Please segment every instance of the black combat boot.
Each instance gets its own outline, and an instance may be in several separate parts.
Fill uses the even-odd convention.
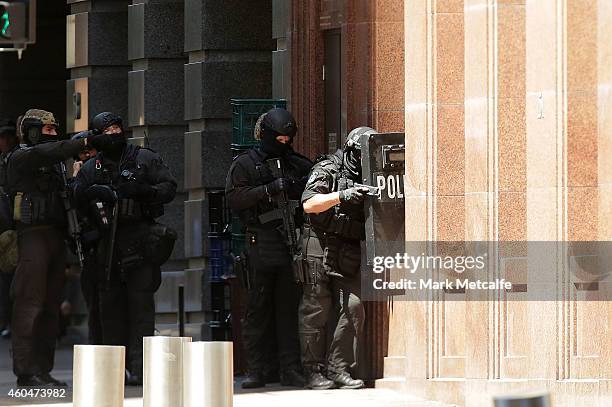
[[[280,383],[283,386],[290,386],[303,388],[306,383],[304,377],[301,372],[300,372],[295,368],[290,368],[281,372]]]
[[[50,387],[49,383],[38,376],[32,375],[20,375],[17,379],[17,386],[32,387]]]
[[[244,389],[248,389],[259,388],[264,387],[266,383],[264,374],[260,371],[251,371],[248,375],[244,382],[242,382],[241,387]]]
[[[360,379],[353,379],[348,372],[344,371],[338,372],[334,372],[330,371],[328,374],[328,378],[334,382],[340,389],[359,389],[364,387],[364,382]]]
[[[320,367],[316,366],[317,367],[305,367],[305,373],[306,383],[305,388],[309,389],[318,390],[324,390],[331,389],[335,387],[335,383],[331,380],[327,379],[320,371]]]
[[[45,373],[38,376],[41,380],[45,381],[49,386],[56,387],[67,387],[67,383],[54,378],[49,373]]]

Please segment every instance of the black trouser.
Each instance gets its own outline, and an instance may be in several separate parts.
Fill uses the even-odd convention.
[[[93,345],[102,344],[102,329],[100,321],[99,304],[98,285],[95,265],[91,263],[91,259],[86,259],[81,276],[81,288],[88,312],[88,342]]]
[[[126,346],[127,361],[126,366],[131,373],[142,377],[143,361],[143,336],[153,336],[155,324],[155,310],[154,295],[161,282],[161,273],[160,268],[149,264],[145,264],[125,272],[123,277],[118,269],[113,271],[110,285],[100,279],[97,288],[99,319],[101,331],[101,344]]]
[[[302,360],[305,368],[316,370],[327,365],[327,369],[333,372],[356,371],[361,338],[365,316],[364,308],[360,298],[360,275],[354,276],[350,279],[334,277],[330,277],[321,273],[316,285],[305,285],[299,310],[300,330],[300,336],[302,348]],[[329,342],[327,332],[331,332]]]
[[[291,266],[271,268],[262,271],[258,270],[254,271],[253,285],[249,291],[246,315],[244,322],[244,340],[250,372],[263,372],[269,360],[270,349],[269,336],[275,335],[278,348],[278,358],[281,371],[289,369],[299,369],[300,365],[297,313],[299,298],[299,288],[294,279]],[[268,331],[275,327],[274,333]]]
[[[10,289],[14,276],[14,272],[7,273],[5,272],[0,272],[0,328],[9,328],[11,320],[12,312],[12,301],[10,297]]]
[[[63,292],[66,265],[64,235],[59,229],[52,227],[20,228],[18,230],[18,263],[12,287],[13,302],[12,331],[13,370],[16,375],[36,375],[50,372],[53,368],[56,343],[59,329],[59,310]]]

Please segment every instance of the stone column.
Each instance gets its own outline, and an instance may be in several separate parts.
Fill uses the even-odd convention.
[[[71,132],[86,130],[92,118],[98,113],[105,111],[111,111],[123,117],[127,121],[128,106],[127,75],[129,67],[127,59],[127,11],[128,1],[98,0],[67,0],[71,11],[66,20],[67,40],[66,66],[70,71],[70,77],[66,85],[66,131]]]
[[[227,0],[222,2],[203,0],[185,0],[185,51],[188,55],[188,63],[184,65],[185,91],[184,102],[185,110],[184,117],[188,124],[188,131],[184,134],[185,170],[184,187],[187,194],[185,204],[185,256],[188,260],[188,270],[197,270],[204,273],[204,292],[210,291],[209,273],[205,271],[208,253],[207,234],[209,230],[207,191],[224,188],[226,175],[232,160],[230,147],[232,128],[230,98],[270,98],[272,94],[272,76],[271,59],[274,48],[272,37],[272,5],[270,1],[262,0],[247,1]],[[204,294],[204,310],[210,312],[210,297]],[[210,332],[203,328],[203,338],[208,340]]]
[[[178,306],[178,284],[199,280],[201,276],[182,275],[185,268],[184,251],[184,223],[183,204],[185,197],[183,190],[183,135],[185,130],[183,98],[184,92],[183,66],[185,61],[183,54],[184,38],[182,27],[184,19],[183,14],[184,4],[183,0],[133,0],[128,9],[128,50],[127,58],[132,65],[128,75],[128,111],[127,124],[132,132],[132,142],[150,148],[159,153],[178,181],[177,195],[173,202],[165,206],[165,215],[157,220],[171,227],[179,233],[171,259],[163,266],[162,284],[156,296],[156,310],[158,314],[158,329],[176,331],[176,324],[170,322],[167,327],[161,321],[173,318]],[[185,296],[187,312],[200,312],[202,307],[197,306],[200,295],[197,286],[186,289]],[[199,324],[192,328],[186,327],[187,335],[199,334]],[[163,313],[172,313],[166,319]]]

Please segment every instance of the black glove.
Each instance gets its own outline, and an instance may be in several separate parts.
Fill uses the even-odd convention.
[[[268,195],[272,196],[276,195],[281,192],[286,191],[291,187],[292,181],[286,178],[278,178],[273,181],[265,185],[265,189]]]
[[[85,192],[86,196],[89,201],[96,201],[114,203],[117,199],[117,195],[111,187],[107,185],[94,184],[88,188]]]
[[[124,182],[118,185],[117,190],[118,194],[120,198],[133,199],[139,201],[145,201],[150,200],[154,198],[156,194],[156,190],[151,185],[134,181],[127,181],[129,182]]]
[[[113,137],[109,134],[98,134],[87,137],[87,144],[99,151],[103,151],[109,148],[113,143]]]
[[[368,189],[363,187],[353,187],[339,192],[339,199],[341,203],[345,203],[358,204],[364,201]]]

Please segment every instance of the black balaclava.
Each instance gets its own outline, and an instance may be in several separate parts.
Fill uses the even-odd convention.
[[[267,112],[261,121],[260,127],[261,141],[261,147],[264,152],[273,157],[279,157],[286,154],[292,150],[291,144],[297,131],[297,127],[294,119],[290,112],[282,108],[274,108]],[[289,143],[282,143],[275,139],[282,135],[289,137]]]
[[[293,140],[293,137],[291,137],[288,143],[281,143],[275,138],[282,134],[270,129],[263,129],[262,134],[261,146],[263,151],[267,153],[271,157],[280,157],[285,155],[292,150],[291,144]]]

